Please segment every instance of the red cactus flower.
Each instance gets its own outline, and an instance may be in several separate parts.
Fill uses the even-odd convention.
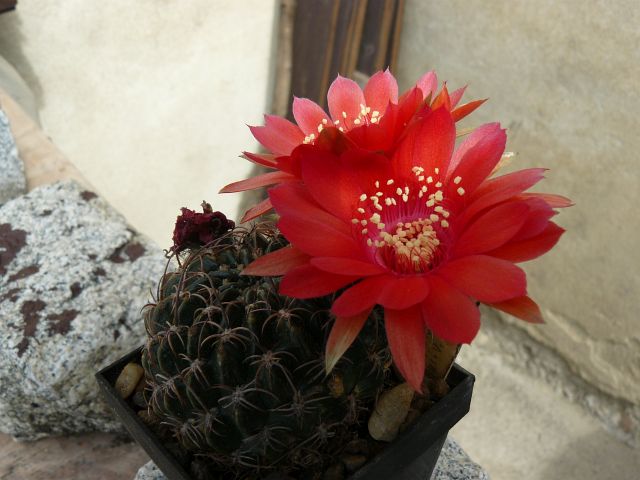
[[[542,322],[538,307],[527,295],[525,273],[514,264],[538,257],[554,246],[564,230],[551,221],[555,208],[569,206],[569,200],[558,196],[524,192],[542,178],[544,169],[530,169],[488,179],[503,154],[507,134],[495,122],[476,129],[454,152],[455,118],[444,106],[424,115],[402,141],[391,158],[351,148],[337,155],[314,145],[299,147],[301,182],[284,184],[269,190],[269,197],[280,218],[278,226],[292,246],[256,260],[244,270],[249,275],[284,275],[279,289],[285,295],[300,298],[316,297],[344,289],[331,308],[337,318],[327,344],[327,366],[330,370],[353,341],[375,304],[384,306],[386,331],[395,363],[406,380],[419,392],[424,374],[425,327],[439,337],[453,343],[470,343],[481,326],[477,300],[530,322]]]
[[[188,248],[196,248],[211,242],[222,235],[229,230],[235,228],[235,223],[227,218],[222,212],[214,211],[209,203],[202,202],[203,213],[199,213],[186,208],[181,208],[181,214],[177,217],[173,235],[173,240],[174,244],[171,250],[178,253]]]
[[[397,82],[389,70],[378,72],[371,77],[363,90],[352,80],[339,76],[331,85],[327,94],[329,114],[313,101],[303,98],[293,98],[293,113],[297,125],[281,117],[265,114],[265,125],[250,127],[252,134],[271,153],[266,155],[244,152],[245,157],[251,161],[276,171],[227,185],[220,192],[235,192],[300,180],[295,166],[297,162],[289,157],[299,145],[324,142],[326,148],[333,149],[336,142],[348,144],[352,147],[391,154],[406,131],[425,109],[443,106],[449,110],[456,121],[463,118],[481,105],[485,100],[477,100],[457,107],[466,89],[462,87],[449,95],[446,84],[436,96],[438,84],[436,74],[430,71],[422,77],[413,88],[403,94],[399,100]],[[268,199],[247,212],[241,221],[248,221],[272,209]]]

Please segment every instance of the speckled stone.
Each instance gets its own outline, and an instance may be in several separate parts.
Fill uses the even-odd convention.
[[[489,480],[489,475],[477,464],[471,460],[464,450],[449,436],[445,442],[439,458],[430,480]]]
[[[478,464],[474,463],[459,445],[452,438],[447,438],[442,450],[434,471],[430,480],[489,480],[489,476]],[[152,461],[140,468],[134,480],[167,480],[164,475]]]
[[[19,157],[17,149],[9,125],[9,120],[0,108],[0,205],[11,199],[26,193],[26,179],[24,173],[24,166],[22,161]]]
[[[159,468],[155,465],[153,461],[149,461],[139,469],[134,479],[135,480],[167,480],[166,477]]]
[[[142,343],[145,335],[140,313],[166,264],[162,251],[128,227],[123,217],[94,193],[84,190],[74,182],[63,182],[37,188],[28,194],[12,200],[0,207],[0,393],[0,430],[22,440],[33,440],[44,436],[96,430],[105,431],[121,430],[121,426],[101,400],[94,377],[96,371]]]

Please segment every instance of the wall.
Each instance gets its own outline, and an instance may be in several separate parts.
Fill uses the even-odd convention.
[[[468,98],[491,97],[466,125],[499,119],[509,130],[509,150],[519,152],[513,167],[545,166],[551,169],[540,190],[566,194],[578,204],[560,215],[559,221],[568,231],[555,251],[526,267],[530,291],[543,307],[548,325],[525,328],[532,336],[557,350],[577,373],[609,394],[640,404],[640,332],[635,299],[640,297],[640,229],[636,207],[640,198],[640,170],[636,152],[640,151],[640,89],[639,12],[633,0],[615,2],[459,0],[444,2],[408,0],[397,75],[405,88],[431,67],[452,86],[470,83]],[[21,0],[17,12],[0,16],[0,53],[18,69],[38,96],[44,129],[105,197],[128,217],[133,225],[168,247],[172,223],[181,205],[195,208],[204,197],[212,201],[216,207],[235,215],[240,195],[218,196],[216,192],[223,184],[248,174],[249,164],[237,158],[238,152],[255,146],[244,123],[259,123],[267,100],[274,1],[166,0],[92,2],[82,1]]]
[[[640,11],[635,0],[586,2],[575,0],[498,1],[460,0],[445,2],[411,0],[407,2],[398,73],[402,85],[406,88],[425,71],[433,68],[454,87],[469,83],[468,98],[490,97],[490,101],[472,116],[467,126],[498,120],[508,128],[508,149],[517,152],[516,169],[541,165],[551,169],[539,190],[564,194],[576,202],[576,206],[562,212],[557,221],[568,230],[555,251],[526,266],[530,292],[543,308],[547,325],[524,327],[532,336],[557,350],[568,362],[572,370],[607,393],[640,404],[640,334],[637,301],[640,296],[640,229],[637,206],[640,201],[640,116],[640,49]]]
[[[228,0],[136,0],[85,1],[21,0],[15,12],[0,16],[0,52],[21,74],[36,94],[43,128],[97,189],[138,228],[163,246],[168,247],[173,224],[181,206],[197,208],[203,199],[209,200],[216,208],[236,217],[240,194],[219,196],[217,191],[228,182],[246,177],[251,164],[237,157],[241,151],[254,149],[255,145],[246,125],[260,123],[267,104],[270,61],[275,8],[275,0],[250,0],[239,2]]]

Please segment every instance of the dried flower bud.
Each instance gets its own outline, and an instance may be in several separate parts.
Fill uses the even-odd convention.
[[[181,208],[181,214],[177,218],[173,234],[173,245],[172,250],[177,253],[189,248],[196,248],[208,244],[235,227],[235,223],[227,218],[222,212],[217,211],[213,211],[211,205],[203,201],[202,205],[203,213],[199,213],[186,208]]]

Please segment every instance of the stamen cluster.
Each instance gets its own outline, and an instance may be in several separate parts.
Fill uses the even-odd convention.
[[[441,242],[438,233],[450,226],[449,219],[451,213],[443,206],[448,203],[444,193],[440,170],[436,167],[426,176],[424,167],[414,166],[412,170],[413,176],[401,182],[391,179],[384,181],[375,180],[371,194],[363,193],[359,196],[355,213],[352,223],[369,247],[382,250],[377,257],[385,266],[400,273],[416,273],[428,271],[433,267],[433,261]],[[456,191],[458,196],[464,196],[464,189],[461,185]],[[459,175],[452,180],[455,185],[459,185],[462,179]]]

